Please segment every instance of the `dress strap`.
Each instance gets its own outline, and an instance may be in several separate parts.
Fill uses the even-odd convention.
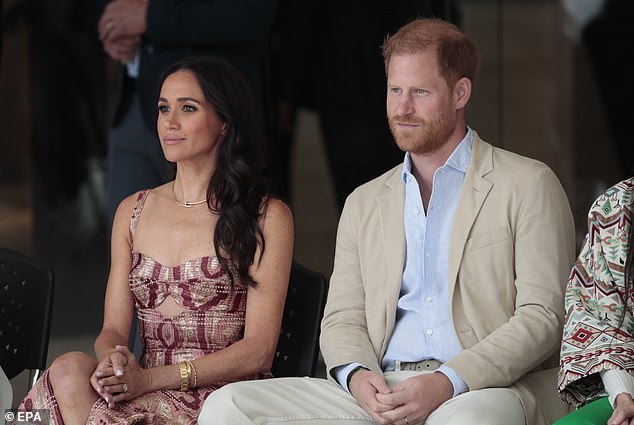
[[[138,192],[138,196],[133,210],[131,219],[130,224],[130,238],[132,249],[134,249],[134,238],[137,224],[143,208],[144,204],[151,189],[146,189]]]

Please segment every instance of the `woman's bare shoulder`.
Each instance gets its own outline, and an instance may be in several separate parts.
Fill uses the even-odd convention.
[[[284,224],[288,224],[292,225],[293,221],[293,215],[290,207],[286,203],[279,199],[271,197],[267,200],[264,211],[263,215],[263,219],[264,223],[269,223],[271,222],[276,223],[279,225]]]

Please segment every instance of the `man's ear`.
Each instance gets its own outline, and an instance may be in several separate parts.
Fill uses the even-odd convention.
[[[461,77],[456,83],[454,87],[454,93],[456,101],[456,108],[459,109],[465,108],[470,98],[471,93],[472,89],[472,83],[470,79],[466,77]]]

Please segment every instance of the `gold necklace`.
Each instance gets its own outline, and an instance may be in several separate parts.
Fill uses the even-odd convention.
[[[185,200],[185,203],[180,202],[176,197],[174,189],[174,185],[173,183],[172,189],[173,197],[175,202],[179,205],[186,208],[192,208],[193,206],[201,204],[206,202],[207,200],[208,199],[204,199],[199,201],[190,202]]]

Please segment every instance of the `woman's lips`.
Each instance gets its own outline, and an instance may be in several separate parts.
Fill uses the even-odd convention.
[[[163,143],[167,145],[171,145],[178,144],[184,141],[186,139],[182,137],[172,136],[168,136],[163,139]]]

